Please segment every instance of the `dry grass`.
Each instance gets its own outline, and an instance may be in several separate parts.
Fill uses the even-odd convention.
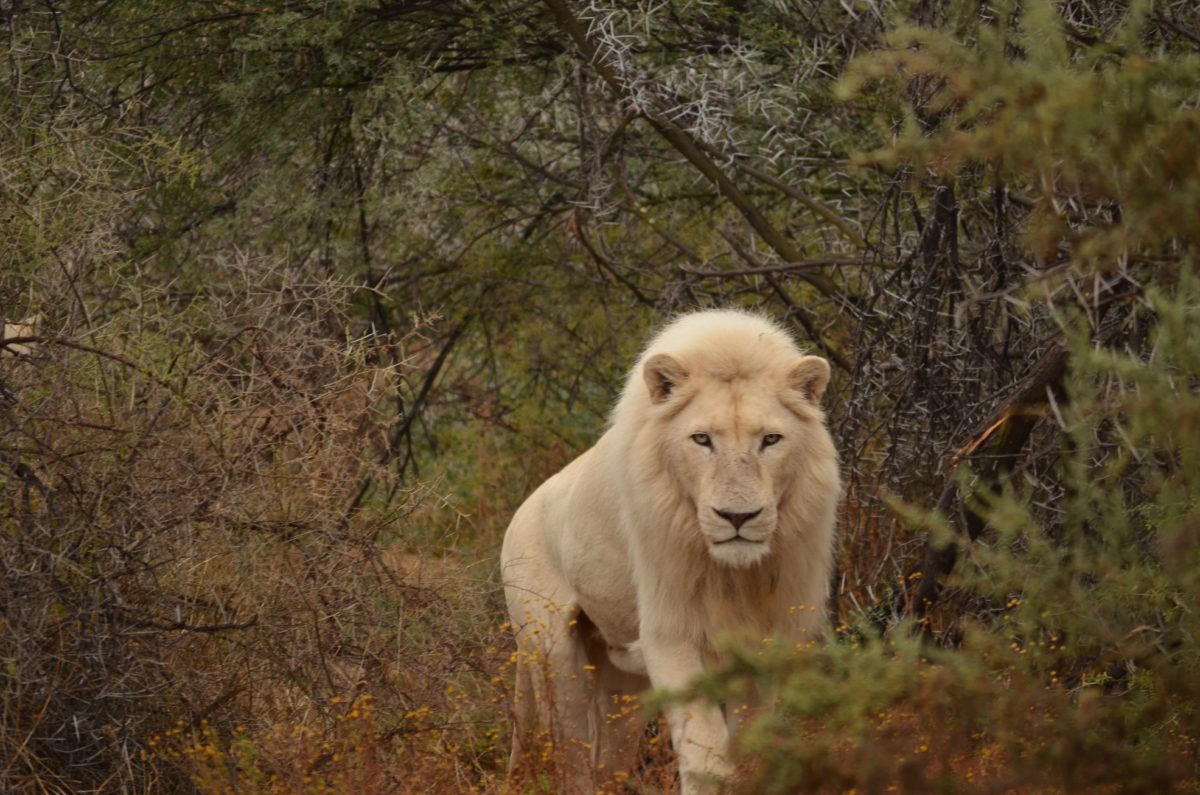
[[[428,494],[397,482],[386,467],[388,430],[396,414],[395,372],[404,366],[404,339],[346,339],[348,290],[337,283],[300,281],[282,269],[237,260],[217,265],[244,277],[236,293],[199,295],[181,309],[150,288],[127,287],[140,305],[136,316],[117,313],[97,328],[50,316],[27,356],[3,361],[4,460],[0,584],[5,642],[1,674],[0,771],[7,792],[137,791],[193,785],[209,789],[192,756],[168,757],[151,751],[169,733],[237,743],[261,737],[261,759],[305,759],[308,737],[347,743],[348,715],[370,703],[380,749],[403,737],[406,753],[441,759],[429,776],[462,782],[491,768],[500,692],[490,684],[502,655],[487,574],[401,552],[410,514]],[[272,769],[296,771],[298,765],[277,761]]]

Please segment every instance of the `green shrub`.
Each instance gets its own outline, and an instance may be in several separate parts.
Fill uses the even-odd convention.
[[[1049,512],[1018,486],[980,506],[994,532],[980,543],[963,544],[955,584],[987,607],[969,619],[957,646],[937,646],[904,623],[882,638],[864,616],[837,631],[838,642],[802,652],[775,646],[739,656],[707,687],[716,695],[752,682],[776,704],[743,736],[742,751],[752,761],[747,792],[831,791],[900,792],[1101,791],[1118,781],[1121,792],[1192,791],[1200,762],[1200,649],[1197,645],[1200,564],[1200,348],[1193,330],[1200,327],[1200,279],[1186,275],[1174,294],[1154,290],[1147,299],[1156,320],[1148,357],[1095,349],[1086,334],[1075,334],[1067,403],[1060,408],[1067,431],[1058,471],[1065,495]]]
[[[962,517],[896,501],[897,511],[914,531],[928,534],[933,548],[955,547],[957,561],[939,614],[887,624],[892,600],[860,610],[835,629],[837,642],[801,652],[773,645],[740,654],[701,688],[718,698],[740,687],[757,687],[771,705],[741,738],[747,792],[1194,792],[1200,777],[1200,653],[1197,644],[1200,567],[1200,280],[1197,276],[1195,207],[1200,200],[1200,162],[1195,140],[1200,60],[1151,46],[1146,27],[1150,5],[1136,3],[1107,40],[1071,37],[1052,3],[1033,0],[965,16],[959,37],[909,26],[892,35],[892,50],[867,55],[852,67],[846,96],[872,92],[885,108],[908,108],[891,143],[860,161],[874,168],[1027,192],[1023,241],[1029,279],[1005,292],[1027,312],[1054,319],[1068,353],[1065,377],[1033,406],[1033,452],[1013,459],[1000,475],[967,445],[954,482],[983,528],[973,542],[960,527]],[[1015,416],[1009,411],[980,439]]]

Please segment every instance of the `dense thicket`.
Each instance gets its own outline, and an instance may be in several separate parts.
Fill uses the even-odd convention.
[[[258,761],[219,759],[261,786],[330,770],[331,750],[283,751],[278,727],[304,724],[337,740],[347,706],[363,690],[383,706],[371,751],[425,771],[411,786],[493,787],[503,741],[489,564],[510,510],[537,482],[595,439],[635,347],[662,318],[691,307],[736,304],[776,315],[836,365],[830,410],[848,480],[833,611],[847,641],[801,662],[786,655],[740,666],[789,703],[751,739],[755,789],[1016,786],[1085,787],[1112,775],[1154,792],[1195,779],[1196,487],[1195,221],[1200,203],[1200,13],[1190,1],[932,0],[607,3],[590,1],[43,2],[0,8],[5,53],[0,110],[0,312],[21,336],[0,358],[3,681],[3,777],[28,791],[149,788],[164,774],[219,790],[194,753],[158,754],[164,732],[211,731],[196,748],[259,743]],[[934,732],[946,751],[935,761],[899,747],[913,730]],[[454,587],[432,587],[404,565],[438,556]],[[356,786],[403,788],[384,762],[366,764]],[[962,760],[986,752],[1003,761],[964,772]],[[824,742],[789,741],[801,724]],[[1047,716],[1022,738],[1022,714]]]

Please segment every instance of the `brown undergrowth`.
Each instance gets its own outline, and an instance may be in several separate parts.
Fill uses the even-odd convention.
[[[360,783],[396,781],[399,761],[437,781],[473,782],[492,769],[502,691],[491,684],[503,652],[488,573],[439,559],[439,549],[413,544],[405,531],[431,491],[397,481],[388,466],[388,431],[398,416],[395,380],[404,376],[408,339],[347,336],[350,288],[333,281],[313,281],[272,263],[213,258],[214,284],[184,303],[148,284],[122,281],[103,321],[47,311],[24,355],[0,359],[3,387],[0,489],[0,597],[4,640],[0,673],[0,773],[6,792],[210,791],[216,779],[174,740],[187,736],[193,747],[246,749],[253,737],[265,780],[287,792],[334,760],[319,757],[327,745],[345,759],[352,741],[366,750],[354,755]],[[350,787],[346,769],[329,780]]]
[[[456,532],[437,523],[463,521],[431,485],[400,482],[390,464],[390,431],[404,415],[397,384],[408,376],[410,338],[348,335],[351,288],[335,281],[310,280],[276,262],[214,258],[211,285],[179,306],[176,291],[118,279],[116,293],[137,312],[110,309],[104,323],[47,310],[18,355],[0,358],[4,395],[0,570],[3,646],[0,674],[0,781],[11,792],[390,793],[553,792],[554,749],[547,747],[538,764],[506,775],[512,644],[502,617],[492,558],[449,546]],[[651,731],[640,768],[621,777],[647,791],[664,790],[674,777],[665,743]],[[624,719],[643,720],[635,705],[623,705]]]

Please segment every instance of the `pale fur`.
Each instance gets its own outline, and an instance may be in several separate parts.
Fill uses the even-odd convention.
[[[27,356],[32,353],[32,349],[29,345],[5,341],[7,340],[31,337],[35,336],[37,332],[37,326],[41,319],[39,315],[34,315],[15,323],[4,322],[0,327],[0,356]]]
[[[501,552],[502,579],[519,646],[512,765],[519,765],[536,732],[549,733],[562,764],[559,792],[593,792],[602,775],[630,768],[640,724],[609,720],[615,698],[652,687],[680,689],[715,660],[722,638],[757,642],[770,634],[802,643],[814,637],[823,623],[831,567],[835,511],[840,489],[836,455],[819,403],[830,371],[823,359],[803,355],[785,331],[759,316],[729,310],[699,312],[679,318],[653,339],[629,375],[608,429],[597,444],[539,487],[515,514]],[[702,791],[728,772],[729,728],[718,706],[698,700],[667,709],[667,718],[680,763],[684,793]],[[759,512],[735,528],[733,517]]]

